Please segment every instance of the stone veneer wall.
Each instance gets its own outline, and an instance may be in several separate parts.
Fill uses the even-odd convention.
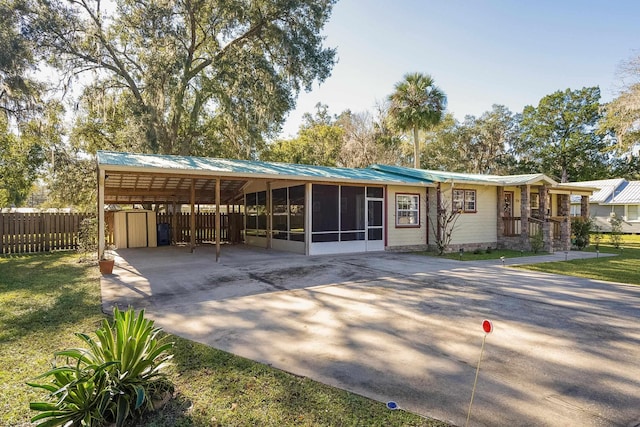
[[[458,252],[462,248],[466,252],[471,252],[476,249],[486,250],[489,247],[494,250],[499,248],[498,243],[496,242],[482,242],[480,243],[456,244],[451,244],[446,251],[446,253],[454,253]],[[437,251],[436,245],[429,245],[429,249],[433,251]]]
[[[502,249],[517,250],[521,250],[530,251],[530,245],[527,241],[527,245],[523,246],[522,241],[522,236],[511,236],[509,237],[503,237],[498,244],[498,248]]]

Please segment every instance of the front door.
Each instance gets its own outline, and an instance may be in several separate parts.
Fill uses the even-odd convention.
[[[383,229],[384,220],[383,215],[383,199],[367,199],[367,238],[366,251],[380,251],[384,250]]]
[[[504,191],[504,203],[503,205],[504,213],[503,217],[508,218],[513,218],[513,205],[514,193],[511,191]],[[515,234],[515,223],[513,219],[507,220],[509,221],[504,221],[504,235],[511,236]]]
[[[504,217],[513,217],[513,199],[514,193],[511,191],[505,191],[504,194]]]

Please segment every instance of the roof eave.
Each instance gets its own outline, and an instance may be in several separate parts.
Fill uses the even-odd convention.
[[[325,176],[311,176],[280,174],[273,174],[242,172],[236,172],[202,169],[189,169],[161,168],[153,166],[128,166],[99,163],[97,167],[106,173],[110,172],[156,174],[178,175],[195,177],[197,176],[214,178],[218,177],[223,178],[248,179],[280,180],[317,182],[356,183],[375,185],[393,185],[417,187],[434,186],[431,184],[419,181],[413,182],[380,179],[352,178]]]

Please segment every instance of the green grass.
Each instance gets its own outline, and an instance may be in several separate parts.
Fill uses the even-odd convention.
[[[416,254],[429,256],[440,257],[448,259],[466,261],[474,261],[500,259],[503,255],[506,258],[514,258],[526,256],[535,256],[546,255],[546,252],[539,252],[535,253],[531,251],[519,251],[503,249],[493,249],[488,254],[486,250],[482,250],[475,254],[474,251],[464,251],[461,258],[459,252],[446,253],[442,255],[438,255],[437,252],[432,251],[416,252]]]
[[[446,426],[446,424],[402,411],[390,411],[381,403],[301,377],[295,376],[243,358],[171,335],[176,344],[173,350],[174,362],[168,374],[176,386],[176,397],[162,409],[139,421],[139,426],[426,426]],[[66,348],[79,346],[82,342],[74,336],[75,332],[93,333],[105,316],[101,311],[97,264],[79,263],[77,255],[68,253],[0,257],[0,384],[4,385],[0,398],[0,425],[26,425],[34,413],[29,410],[29,402],[43,399],[43,393],[24,384],[49,368],[53,352]]]
[[[525,269],[544,272],[568,275],[593,279],[640,285],[640,235],[624,235],[620,250],[611,246],[606,234],[600,244],[600,253],[616,253],[616,257],[602,257],[595,259],[576,260],[528,265],[518,267]],[[595,252],[595,248],[591,246],[585,250]]]

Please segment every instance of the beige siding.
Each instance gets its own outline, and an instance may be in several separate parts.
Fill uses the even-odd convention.
[[[437,192],[436,188],[429,188],[428,191],[428,226],[429,232],[428,245],[435,245],[436,239],[436,220],[437,204],[436,206],[437,198]]]
[[[492,186],[469,186],[467,189],[476,190],[477,213],[462,213],[459,217],[453,235],[452,244],[484,243],[497,241],[497,188]]]
[[[460,214],[453,229],[451,245],[461,245],[479,243],[493,243],[497,241],[497,188],[493,186],[480,186],[456,184],[455,189],[476,190],[476,203],[477,205],[475,213],[464,213]],[[443,204],[450,209],[451,205],[452,189],[450,185],[442,185],[441,189]],[[435,214],[435,190],[433,190],[432,203],[432,216]],[[431,230],[430,243],[434,244],[436,239],[432,236],[435,230]],[[433,221],[435,224],[435,216],[433,216]]]
[[[394,186],[387,186],[387,207],[386,212],[387,234],[387,248],[407,246],[426,245],[427,215],[427,188]],[[400,227],[396,225],[396,194],[418,194],[420,198],[420,222],[419,227]]]

